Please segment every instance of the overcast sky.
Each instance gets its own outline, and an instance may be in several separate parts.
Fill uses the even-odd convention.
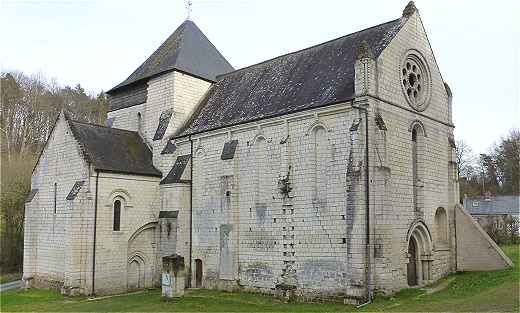
[[[62,84],[74,85],[79,83],[88,90],[95,92],[109,89],[122,81],[156,49],[186,18],[184,0],[154,1],[109,1],[105,0],[49,1],[0,0],[0,65],[3,70],[15,69],[30,73],[41,72]],[[519,77],[520,69],[520,0],[505,1],[416,0],[417,5],[444,79],[450,86],[454,95],[453,107],[456,137],[465,139],[476,152],[486,152],[491,144],[514,127],[520,127]],[[235,68],[244,67],[283,54],[297,50],[400,17],[407,0],[383,0],[343,1],[193,0],[192,19]]]

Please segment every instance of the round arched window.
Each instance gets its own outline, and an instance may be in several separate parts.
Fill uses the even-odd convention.
[[[121,217],[121,201],[119,200],[115,200],[113,203],[113,231],[120,231]]]
[[[430,74],[425,61],[419,53],[415,51],[409,51],[406,55],[401,65],[400,71],[401,83],[405,97],[410,105],[417,111],[421,111],[425,110],[429,103],[430,97]]]

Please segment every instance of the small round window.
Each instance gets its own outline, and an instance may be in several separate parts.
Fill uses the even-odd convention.
[[[401,83],[405,97],[410,105],[415,109],[419,111],[425,110],[429,102],[430,94],[430,79],[429,72],[422,57],[420,55],[413,52],[409,52],[404,59],[400,69]]]

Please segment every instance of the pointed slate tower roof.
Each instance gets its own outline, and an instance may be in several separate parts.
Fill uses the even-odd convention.
[[[196,25],[192,20],[185,20],[159,48],[124,81],[107,92],[109,93],[113,92],[120,88],[131,84],[174,69],[211,81],[216,81],[216,76],[235,70]]]

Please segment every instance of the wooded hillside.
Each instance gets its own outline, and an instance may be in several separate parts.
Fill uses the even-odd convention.
[[[1,107],[0,130],[1,166],[0,231],[2,252],[0,258],[0,271],[4,273],[12,271],[21,270],[23,250],[23,219],[25,198],[30,189],[30,176],[37,158],[50,133],[57,116],[62,108],[69,109],[74,119],[95,123],[103,123],[106,118],[107,99],[104,93],[94,94],[86,92],[79,83],[75,87],[61,86],[54,80],[50,80],[41,74],[33,75],[27,75],[21,72],[13,71],[3,73],[0,77]]]

